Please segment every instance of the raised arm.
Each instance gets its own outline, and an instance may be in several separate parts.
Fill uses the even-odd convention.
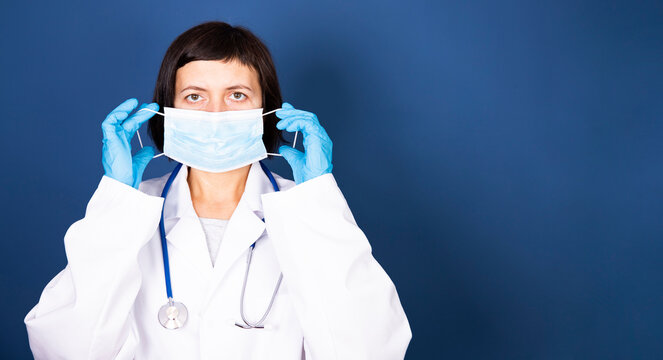
[[[288,190],[263,195],[262,199],[268,233],[273,241],[282,271],[291,291],[295,309],[304,333],[304,344],[307,357],[315,359],[403,359],[412,334],[393,282],[372,255],[370,244],[356,222],[331,172],[332,168],[331,160],[332,142],[315,114],[297,109],[285,102],[276,115],[281,119],[276,127],[290,132],[301,131],[303,135],[304,152],[288,147],[281,147],[280,151],[292,168],[295,181],[298,185]]]
[[[162,197],[149,196],[138,190],[144,168],[152,157],[153,149],[146,147],[132,157],[130,142],[137,129],[152,115],[147,111],[128,116],[138,103],[135,99],[129,99],[113,110],[102,123],[103,139],[102,160],[105,172],[86,209],[85,217],[71,225],[65,236],[65,247],[68,264],[44,289],[38,303],[24,318],[33,355],[38,359],[52,359],[131,358],[138,340],[131,314],[131,310],[141,284],[141,275],[137,261],[138,253],[157,230],[163,203]]]

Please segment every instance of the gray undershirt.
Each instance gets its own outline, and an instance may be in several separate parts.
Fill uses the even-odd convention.
[[[206,236],[206,240],[211,261],[213,266],[214,265],[222,239],[226,229],[227,224],[229,220],[224,220],[208,218],[199,218]]]

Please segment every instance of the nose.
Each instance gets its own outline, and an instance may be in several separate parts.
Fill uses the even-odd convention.
[[[211,99],[210,100],[204,110],[210,112],[218,112],[227,111],[229,110],[227,105],[223,100],[223,99],[216,97],[215,97]]]

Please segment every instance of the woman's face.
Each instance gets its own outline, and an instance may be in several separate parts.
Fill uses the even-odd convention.
[[[191,61],[177,70],[175,88],[174,107],[212,112],[262,108],[262,90],[259,84],[258,75],[255,70],[236,61],[227,62],[220,60],[200,61]]]

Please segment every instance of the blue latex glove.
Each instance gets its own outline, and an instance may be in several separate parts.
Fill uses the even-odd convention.
[[[139,111],[129,117],[129,113],[135,109],[138,103],[137,99],[133,98],[124,102],[111,112],[102,123],[103,140],[102,159],[105,175],[137,189],[141,181],[146,166],[153,157],[155,152],[153,147],[147,146],[140,150],[132,158],[131,151],[131,140],[140,126],[155,114],[148,111]],[[160,108],[155,102],[151,104],[144,104],[139,108],[147,108],[156,111]]]
[[[275,112],[276,116],[282,119],[276,125],[278,129],[290,132],[301,131],[303,136],[304,153],[290,146],[280,146],[279,152],[291,166],[296,185],[324,174],[331,173],[332,169],[332,142],[325,130],[320,124],[315,114],[308,112],[295,109],[290,103],[283,103],[281,110]]]

